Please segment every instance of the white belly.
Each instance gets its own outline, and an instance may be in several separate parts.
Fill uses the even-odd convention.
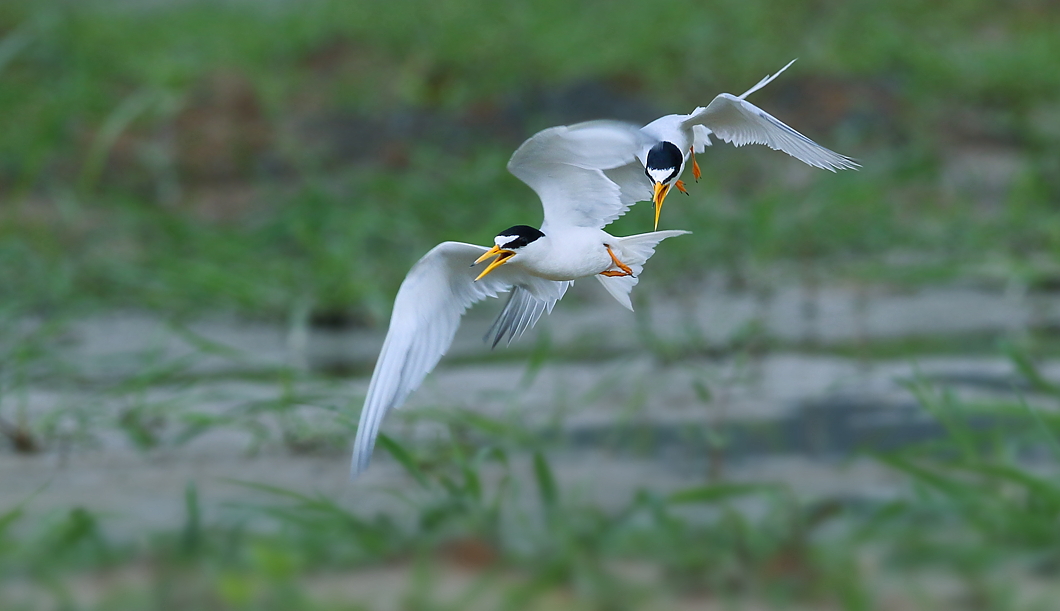
[[[557,281],[573,280],[595,275],[612,267],[613,263],[604,244],[611,244],[613,248],[616,240],[604,231],[592,228],[567,227],[558,232],[546,231],[546,236],[533,243],[539,247],[514,257],[510,263],[523,269],[534,276]]]

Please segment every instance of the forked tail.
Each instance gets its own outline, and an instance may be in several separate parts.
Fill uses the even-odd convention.
[[[666,230],[653,232],[618,238],[614,250],[617,257],[633,271],[633,276],[610,277],[599,275],[595,276],[610,294],[623,306],[632,311],[633,309],[629,294],[632,289],[639,281],[639,277],[645,263],[654,253],[656,246],[664,239],[690,233],[682,230]]]
[[[739,96],[739,99],[746,99],[747,96],[759,90],[768,84],[782,73],[796,61],[797,58],[792,60],[786,65],[774,74],[765,77],[752,87]]]

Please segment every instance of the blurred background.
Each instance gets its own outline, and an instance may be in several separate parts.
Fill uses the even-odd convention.
[[[1046,0],[560,2],[265,0],[4,0],[0,8],[0,603],[2,609],[1053,609],[1060,592],[1060,340],[1060,6]],[[663,244],[646,268],[630,315],[591,282],[580,283],[537,328],[509,347],[492,350],[480,340],[501,303],[482,304],[468,314],[450,353],[403,410],[389,415],[371,469],[354,484],[347,481],[350,442],[398,285],[413,262],[443,239],[487,244],[506,226],[541,222],[538,198],[504,169],[512,150],[540,128],[600,117],[639,122],[705,105],[719,92],[740,93],[795,57],[799,61],[751,101],[823,145],[860,160],[860,172],[824,173],[767,148],[716,145],[698,157],[705,177],[669,198],[660,228],[695,232]],[[608,229],[619,236],[650,229],[652,207],[641,203]]]

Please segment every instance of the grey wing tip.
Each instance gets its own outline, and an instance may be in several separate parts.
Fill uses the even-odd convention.
[[[498,324],[500,320],[498,317],[484,335],[482,339],[484,343],[491,343],[491,336],[493,336],[492,342],[490,346],[491,350],[495,349],[505,334],[504,330],[498,331]]]
[[[513,308],[513,301],[524,299],[522,292],[517,286],[510,292],[504,307],[501,312],[488,329],[483,337],[483,342],[488,343],[492,340],[491,350],[495,349],[500,342],[504,339],[505,335],[509,337],[507,346],[509,345],[516,334],[516,329],[517,317]]]
[[[350,477],[350,481],[354,481],[369,467],[371,460],[371,450],[365,452],[359,449],[355,449],[351,465]]]
[[[356,480],[370,465],[375,443],[375,439],[374,435],[371,439],[363,439],[359,433],[356,439],[354,445],[351,462],[350,481]]]
[[[826,168],[833,172],[837,170],[859,170],[862,166],[857,160],[837,153],[835,153],[837,159],[828,161],[827,163],[828,167]]]
[[[793,152],[783,151],[808,165],[835,173],[839,170],[856,170],[862,167],[855,159],[848,157],[809,141],[823,154],[814,159],[812,155],[800,155]]]

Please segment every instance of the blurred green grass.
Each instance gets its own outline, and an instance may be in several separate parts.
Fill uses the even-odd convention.
[[[737,91],[797,55],[801,61],[758,99],[767,108],[801,98],[800,118],[820,109],[815,139],[864,161],[864,171],[837,175],[804,172],[783,155],[716,147],[709,152],[707,180],[669,207],[663,222],[696,232],[651,273],[667,279],[719,271],[749,276],[777,264],[818,265],[829,275],[917,282],[1018,273],[1032,282],[1053,277],[1060,226],[1051,204],[1060,196],[1060,157],[1053,108],[1060,99],[1060,75],[1055,69],[1060,12],[1050,3],[1026,2],[1002,8],[991,2],[676,2],[611,4],[543,2],[513,8],[475,0],[374,3],[78,2],[13,0],[0,7],[0,113],[5,119],[0,145],[0,284],[5,302],[27,308],[134,306],[179,313],[227,309],[254,316],[282,316],[301,303],[379,323],[405,270],[432,245],[447,238],[484,243],[501,227],[540,220],[535,196],[504,171],[504,162],[516,143],[488,139],[456,148],[435,142],[367,154],[383,163],[319,152],[299,125],[326,118],[388,116],[396,110],[441,118],[598,78],[668,111],[686,110],[722,91]],[[948,158],[964,148],[985,145],[1018,154],[1019,167],[1008,188],[986,198],[944,185]],[[650,212],[644,205],[614,226],[615,233],[643,232]],[[903,265],[887,257],[904,252]]]
[[[1060,421],[1055,414],[1020,406],[964,405],[942,390],[919,382],[916,391],[926,409],[948,428],[946,436],[875,457],[908,480],[908,491],[893,499],[803,499],[794,483],[752,484],[721,481],[664,494],[644,488],[607,511],[558,484],[549,461],[549,442],[518,427],[485,417],[443,420],[451,428],[447,441],[408,447],[383,436],[379,446],[407,471],[406,481],[363,494],[393,494],[406,511],[382,513],[353,512],[327,494],[308,495],[260,483],[229,482],[255,498],[205,515],[195,485],[186,487],[183,524],[134,538],[110,536],[105,524],[117,518],[78,508],[31,515],[20,504],[8,505],[0,516],[0,603],[6,609],[282,609],[391,608],[632,609],[704,604],[760,604],[770,608],[841,608],[846,609],[935,608],[1046,609],[1054,599],[1060,544],[1055,526],[1060,510],[1060,488],[1054,476],[1060,455]],[[1000,426],[982,427],[973,423],[983,416],[999,418]]]
[[[863,160],[859,173],[810,173],[780,154],[715,146],[691,198],[671,198],[664,224],[694,230],[694,237],[669,244],[650,271],[659,288],[719,271],[754,282],[766,270],[788,267],[828,279],[931,283],[957,278],[1049,285],[1055,279],[1060,228],[1060,149],[1055,108],[1060,100],[1060,11],[1052,2],[809,2],[497,3],[480,0],[361,2],[212,2],[8,0],[0,5],[0,303],[4,325],[29,312],[58,321],[97,309],[146,308],[177,316],[228,310],[250,317],[278,318],[305,307],[380,326],[405,270],[432,244],[448,239],[486,243],[503,226],[540,220],[535,196],[503,169],[518,140],[549,124],[530,115],[526,133],[451,146],[431,140],[365,157],[342,156],[316,143],[304,124],[410,113],[452,121],[578,82],[599,81],[669,112],[687,111],[721,91],[739,91],[798,55],[799,63],[755,100],[828,146]],[[611,513],[559,493],[543,449],[500,423],[466,421],[452,436],[463,443],[415,449],[385,443],[421,485],[411,521],[352,514],[330,500],[271,488],[272,500],[218,517],[201,516],[196,489],[188,488],[185,523],[134,541],[111,539],[100,517],[82,508],[31,516],[5,498],[0,530],[0,605],[5,608],[130,609],[321,609],[370,607],[319,594],[356,571],[391,566],[404,586],[401,608],[659,608],[676,598],[738,600],[749,593],[776,606],[824,604],[852,609],[884,608],[874,587],[924,576],[956,580],[964,609],[1051,608],[1023,585],[1055,580],[1059,491],[1055,479],[1056,417],[994,406],[1013,425],[992,433],[967,428],[959,416],[971,408],[925,392],[921,401],[951,427],[948,439],[880,458],[913,482],[909,498],[881,504],[799,502],[787,486],[751,487],[722,483],[663,497],[644,490]],[[3,353],[5,393],[41,378],[77,385],[77,367],[50,354],[55,329],[44,327],[34,341]],[[1017,157],[1018,167],[1005,190],[982,193],[948,184],[954,155],[977,147]],[[253,428],[260,413],[286,418],[295,394],[246,404],[222,418],[186,413],[176,444],[213,427]],[[133,402],[115,426],[142,451],[157,445],[150,423],[167,405]],[[177,365],[146,363],[143,373],[107,391],[134,393],[159,383],[196,383]],[[847,349],[860,355],[943,350],[930,339]],[[290,444],[340,442],[289,416]],[[613,226],[615,234],[645,231],[651,212],[642,204]],[[440,594],[454,564],[476,576],[451,598]],[[533,469],[518,479],[509,463],[530,455]],[[529,496],[514,528],[503,511]],[[837,111],[829,103],[848,97],[856,101]]]

